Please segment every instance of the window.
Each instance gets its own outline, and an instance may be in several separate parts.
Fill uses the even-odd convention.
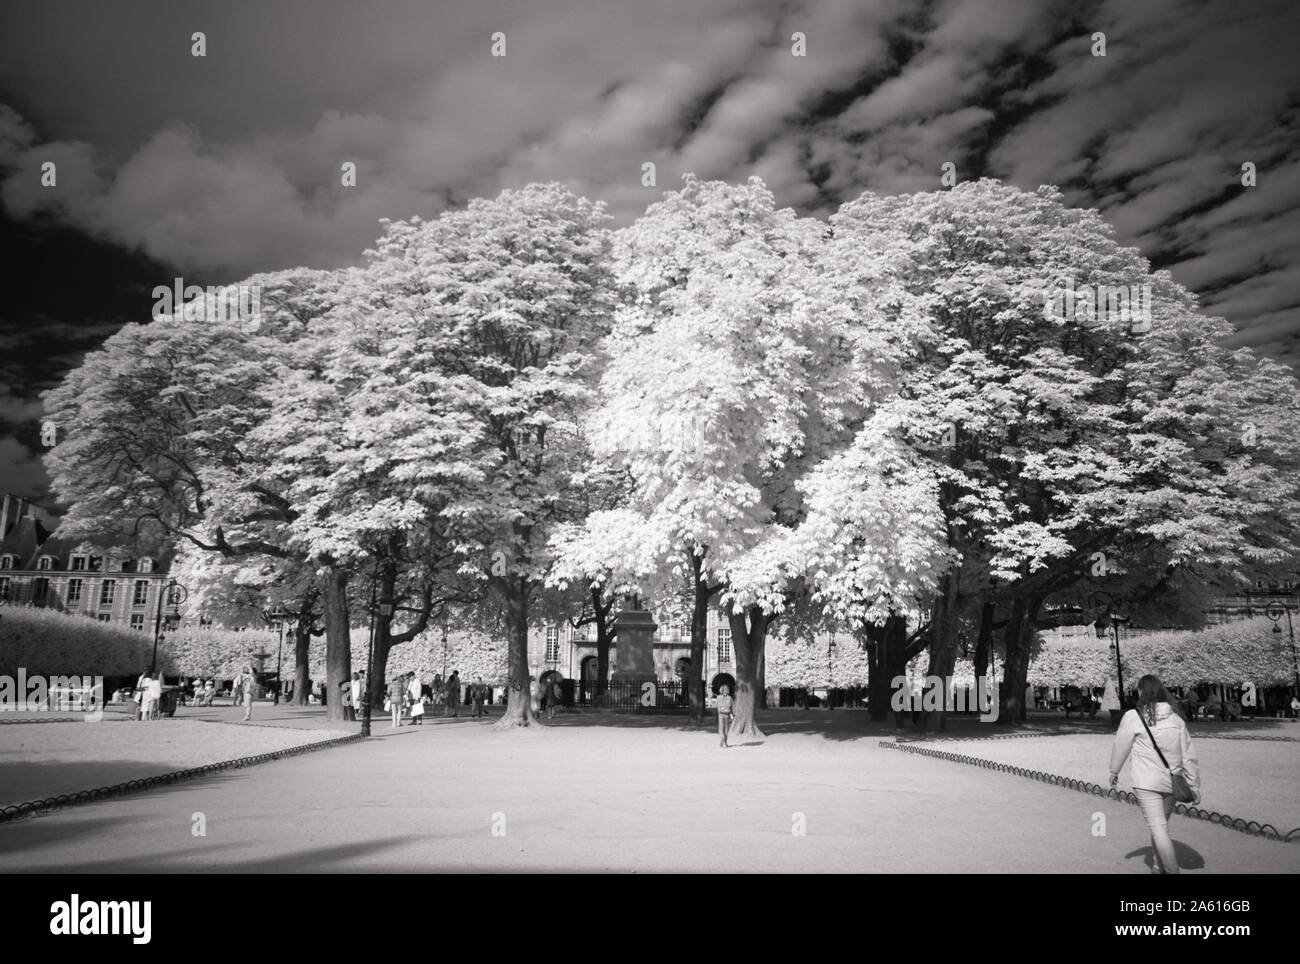
[[[130,628],[139,631],[144,631],[144,614],[133,614],[130,618]]]
[[[731,648],[732,634],[730,629],[725,629],[719,628],[717,631],[718,663],[731,663]]]
[[[52,557],[46,556],[41,556],[38,560],[37,568],[41,571],[50,571],[53,567],[53,561]]]
[[[35,579],[34,584],[33,601],[38,602],[45,602],[49,593],[50,579],[42,577]]]
[[[110,605],[113,603],[115,594],[115,580],[105,580],[101,583],[100,606]]]
[[[545,662],[550,663],[555,663],[559,662],[559,633],[558,628],[552,627],[547,629],[546,634],[545,657]]]
[[[106,613],[102,613],[97,616],[98,621],[107,623],[111,621],[111,615]]]
[[[84,580],[75,578],[68,581],[67,601],[69,604],[81,602],[82,597]]]
[[[71,558],[71,571],[86,571],[87,567],[87,557],[84,555],[73,555]]]
[[[0,601],[8,601],[10,598],[10,591],[11,581],[9,577],[0,577]]]
[[[10,555],[0,556],[0,569],[9,570],[14,568],[14,557]]]
[[[89,556],[89,570],[95,572],[101,571],[103,568],[103,556]]]
[[[141,573],[152,573],[154,570],[154,563],[151,557],[142,557],[138,562],[137,567],[137,571]]]
[[[149,583],[147,580],[137,580],[134,585],[133,602],[133,606],[143,606],[147,603]]]
[[[571,639],[575,642],[585,642],[589,639],[588,632],[588,624],[584,624],[573,628]]]

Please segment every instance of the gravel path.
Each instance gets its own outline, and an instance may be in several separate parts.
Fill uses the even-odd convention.
[[[488,723],[464,718],[424,727],[377,728],[372,739],[0,826],[0,872],[297,872],[546,871],[824,872],[1147,873],[1150,843],[1136,807],[997,773],[879,748],[882,732],[844,714],[764,714],[767,742],[720,750],[715,731],[682,726],[684,721],[630,717],[560,717],[548,728],[502,734]],[[1300,847],[1254,838],[1201,821],[1177,819],[1173,828],[1182,868],[1192,873],[1300,873]],[[206,836],[192,834],[194,814],[205,814]],[[990,742],[990,748],[1068,738]],[[1095,836],[1099,813],[1106,816],[1105,836]],[[130,732],[117,724],[102,731]]]
[[[1201,808],[1272,824],[1284,834],[1300,825],[1300,742],[1244,739],[1239,735],[1229,739],[1197,738],[1193,732],[1193,743],[1201,768],[1202,796]],[[926,740],[922,745],[1106,785],[1113,737],[1109,734],[1044,736],[1002,740]],[[1120,789],[1131,788],[1128,762],[1120,775]]]
[[[0,806],[119,783],[124,781],[326,740],[351,733],[355,729],[297,728],[281,726],[231,724],[181,719],[166,719],[154,722],[52,722],[41,725],[6,724],[0,727]]]

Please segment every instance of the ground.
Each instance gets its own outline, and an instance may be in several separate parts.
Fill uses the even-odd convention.
[[[85,871],[286,871],[290,872],[563,870],[574,871],[908,871],[1145,873],[1151,847],[1137,807],[996,772],[881,748],[895,730],[869,724],[862,713],[772,710],[758,714],[767,742],[721,750],[714,729],[691,729],[682,718],[607,714],[562,715],[549,727],[507,733],[465,717],[394,730],[379,716],[370,739],[0,826],[0,872]],[[181,711],[184,722],[0,725],[0,785],[6,785],[10,755],[21,731],[80,727],[123,736],[181,723],[220,742],[229,731],[273,733],[296,744],[349,724],[326,724],[319,709],[258,707],[259,728],[228,722],[230,711]],[[1203,821],[1175,817],[1172,828],[1185,871],[1219,873],[1300,871],[1300,846],[1250,837]],[[1053,764],[1053,747],[1090,740],[1103,752],[1091,775],[1105,775],[1106,734],[1101,726],[1046,727],[1031,739],[961,741],[960,753],[1045,753]],[[1209,761],[1228,767],[1241,747],[1268,759],[1297,750],[1292,740],[1214,742],[1203,732],[1208,786],[1232,784],[1233,773],[1210,773]],[[1105,836],[1095,836],[1099,813],[1105,817]],[[201,812],[207,836],[193,836]],[[1272,787],[1259,806],[1286,792]],[[1275,733],[1300,737],[1296,725]],[[956,733],[986,734],[974,725]],[[1070,761],[1092,751],[1071,750]]]

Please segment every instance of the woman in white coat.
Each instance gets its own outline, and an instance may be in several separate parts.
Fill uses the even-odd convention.
[[[1199,766],[1185,722],[1175,711],[1172,699],[1158,677],[1146,674],[1138,682],[1139,706],[1126,712],[1120,722],[1110,759],[1110,786],[1115,787],[1125,761],[1131,757],[1131,783],[1149,830],[1153,846],[1153,873],[1179,873],[1175,848],[1168,830],[1168,820],[1175,809],[1171,771],[1181,771],[1200,801],[1200,777]],[[1160,751],[1168,765],[1161,761]]]

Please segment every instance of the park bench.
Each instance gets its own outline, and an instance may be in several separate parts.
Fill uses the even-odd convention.
[[[1081,715],[1087,713],[1089,717],[1095,719],[1097,713],[1101,705],[1097,701],[1089,698],[1066,700],[1064,704],[1065,714],[1068,719],[1072,712],[1077,712]]]

